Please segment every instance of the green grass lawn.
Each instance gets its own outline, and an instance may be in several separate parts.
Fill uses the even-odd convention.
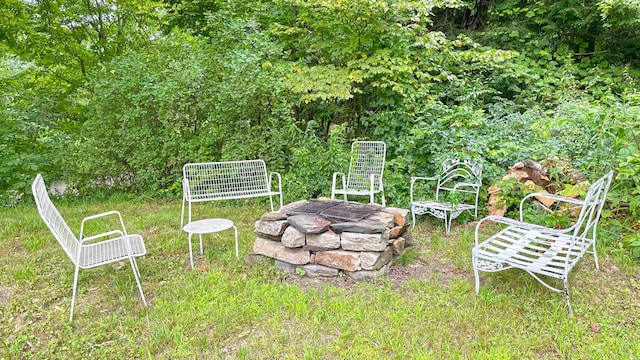
[[[493,274],[481,273],[481,292],[475,296],[471,263],[474,227],[455,223],[449,236],[445,235],[443,223],[421,218],[413,233],[420,245],[407,251],[403,258],[396,259],[390,277],[381,280],[356,283],[347,278],[309,279],[277,272],[269,260],[248,266],[242,258],[252,250],[254,222],[269,206],[262,202],[196,205],[194,218],[221,217],[233,219],[239,229],[240,259],[235,258],[232,230],[205,237],[205,256],[196,256],[196,270],[190,270],[186,234],[180,230],[180,202],[128,199],[85,203],[54,201],[77,235],[82,217],[116,208],[123,214],[129,233],[142,233],[149,253],[138,262],[149,307],[143,307],[128,262],[80,272],[74,323],[68,322],[74,268],[31,205],[0,209],[0,358],[225,358],[268,359],[493,358],[640,358],[640,269],[636,261],[623,254],[600,249],[600,271],[594,268],[592,255],[587,255],[571,275],[570,286],[574,314],[569,316],[563,295],[549,291],[524,272],[514,270]]]

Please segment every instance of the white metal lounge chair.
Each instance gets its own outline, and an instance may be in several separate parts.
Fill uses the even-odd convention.
[[[381,200],[382,206],[385,206],[385,200],[383,184],[383,175],[386,152],[386,143],[379,141],[357,141],[352,143],[351,152],[351,158],[348,175],[345,181],[345,174],[340,172],[334,172],[332,182],[332,191],[331,198],[334,199],[336,194],[344,196],[344,200],[347,201],[347,195],[369,195],[371,203],[375,202],[374,197],[375,193],[381,193]],[[337,176],[341,176],[342,189],[336,189]]]
[[[525,196],[520,203],[520,221],[496,216],[485,217],[477,223],[475,234],[475,246],[472,251],[472,260],[475,277],[475,291],[479,292],[479,271],[495,272],[513,268],[524,270],[550,290],[565,293],[569,311],[572,312],[568,287],[569,273],[586,252],[593,253],[596,268],[599,268],[596,250],[596,232],[598,223],[614,173],[610,172],[592,184],[583,200],[575,199],[544,193],[535,193]],[[544,197],[575,206],[579,206],[580,212],[576,222],[566,229],[555,229],[529,223],[523,222],[523,203],[533,197]],[[507,225],[481,242],[479,230],[487,220]],[[554,288],[539,276],[558,279],[563,282],[563,288]]]
[[[79,240],[73,233],[49,198],[42,176],[38,173],[32,185],[32,189],[39,213],[45,223],[75,266],[74,284],[69,321],[73,321],[73,315],[79,270],[91,268],[128,259],[131,264],[140,295],[145,306],[147,305],[140,282],[140,275],[135,258],[146,254],[145,243],[140,235],[128,235],[119,211],[112,211],[87,217],[82,220]],[[121,229],[116,229],[108,232],[86,237],[83,235],[86,221],[110,215],[114,215],[119,218]]]
[[[435,177],[412,177],[410,188],[410,200],[413,224],[414,227],[416,222],[415,215],[419,215],[428,214],[440,219],[444,220],[446,233],[450,233],[451,222],[465,211],[467,211],[475,217],[477,217],[478,200],[480,189],[482,185],[482,165],[479,161],[452,159],[447,159],[442,164],[443,170],[441,174]],[[430,200],[424,200],[416,198],[414,188],[417,182],[424,182],[427,181],[436,182],[435,198]],[[454,202],[447,198],[453,197],[454,192],[463,196],[458,196],[458,201]]]

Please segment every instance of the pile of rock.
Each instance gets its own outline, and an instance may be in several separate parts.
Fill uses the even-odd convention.
[[[511,180],[521,184],[518,188],[512,190],[521,190],[525,189],[532,192],[558,194],[565,197],[578,198],[581,194],[588,190],[590,183],[586,180],[586,176],[577,170],[570,168],[568,162],[557,159],[549,159],[541,163],[529,159],[516,163],[510,167],[508,173],[501,179],[507,181]],[[489,215],[498,216],[504,216],[508,209],[502,189],[499,183],[494,183],[488,188],[489,198],[487,206]],[[548,210],[557,202],[553,199],[548,197],[536,196],[539,205]],[[557,178],[561,178],[563,182],[557,181],[551,182],[548,176],[550,167],[555,171]]]
[[[388,274],[392,258],[403,253],[405,246],[415,245],[408,229],[409,224],[408,217],[409,210],[396,208],[386,208],[373,204],[357,204],[373,210],[371,216],[353,221],[336,220],[319,214],[295,214],[294,209],[305,200],[287,205],[277,212],[265,213],[255,224],[256,239],[253,248],[254,253],[276,259],[277,267],[287,272],[311,277],[324,276],[329,277],[338,276],[341,272],[355,280],[370,279]],[[335,200],[310,200],[317,202],[337,201]]]

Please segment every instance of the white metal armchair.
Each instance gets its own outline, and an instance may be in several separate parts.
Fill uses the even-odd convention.
[[[570,313],[572,312],[568,287],[569,273],[586,252],[593,252],[596,269],[598,262],[596,250],[596,230],[602,210],[613,176],[613,172],[609,172],[591,185],[583,201],[545,193],[535,193],[525,196],[520,203],[520,221],[496,216],[485,217],[477,223],[475,234],[475,246],[472,251],[472,261],[475,277],[475,291],[479,292],[479,271],[496,272],[512,268],[517,268],[525,271],[550,290],[558,292],[564,292]],[[523,221],[523,203],[534,197],[538,198],[545,197],[563,203],[579,207],[580,211],[576,223],[565,229],[555,229],[529,223]],[[481,242],[479,230],[487,221],[507,225]],[[550,285],[539,276],[558,279],[563,282],[563,288],[557,288]]]
[[[375,202],[374,197],[375,193],[381,193],[381,200],[382,206],[385,206],[385,201],[383,183],[383,175],[386,152],[386,144],[381,141],[357,141],[352,143],[351,152],[351,158],[348,175],[345,181],[345,174],[340,172],[334,172],[332,182],[332,191],[331,198],[334,199],[336,194],[344,196],[344,200],[347,201],[347,195],[370,195],[370,202]],[[341,189],[336,188],[337,180],[338,175],[341,177]]]
[[[147,252],[141,235],[128,235],[119,211],[112,211],[87,217],[82,220],[79,240],[73,233],[49,198],[45,183],[39,173],[32,184],[33,194],[40,216],[75,266],[74,284],[69,321],[73,321],[73,315],[79,270],[91,268],[128,259],[131,265],[141,298],[145,306],[147,305],[139,279],[140,275],[135,258],[143,255]],[[122,228],[91,236],[84,237],[85,222],[105,216],[117,216]]]
[[[416,224],[415,215],[428,214],[444,220],[446,233],[450,233],[451,222],[465,211],[477,217],[478,200],[480,189],[482,185],[482,165],[479,161],[452,159],[447,159],[442,164],[443,172],[435,177],[411,177],[410,198],[413,226]],[[418,182],[436,182],[435,199],[427,200],[418,199],[415,189]]]

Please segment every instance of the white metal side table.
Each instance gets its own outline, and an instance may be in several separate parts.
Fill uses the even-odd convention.
[[[233,227],[235,234],[235,245],[236,257],[238,257],[238,238],[237,229],[231,220],[219,218],[215,218],[211,219],[198,220],[187,224],[182,229],[189,234],[189,247],[191,267],[194,269],[192,245],[191,238],[193,234],[198,234],[200,241],[200,252],[203,253],[203,248],[202,235],[205,234],[214,233],[226,230]]]

